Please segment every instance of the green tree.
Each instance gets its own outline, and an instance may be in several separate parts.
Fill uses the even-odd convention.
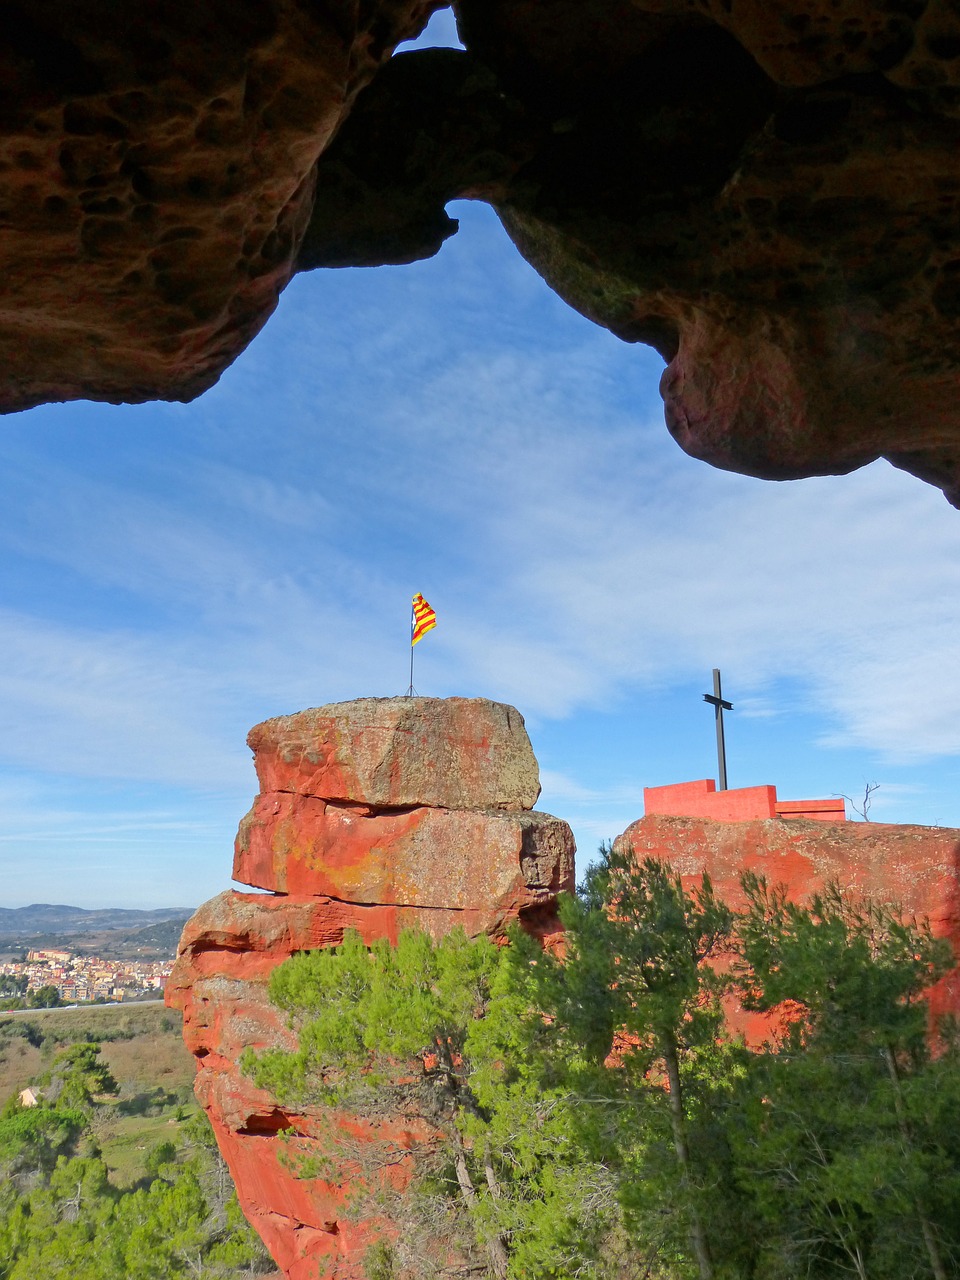
[[[472,1024],[469,1045],[473,1070],[471,1085],[479,1104],[479,1115],[468,1116],[467,1127],[475,1146],[482,1144],[496,1164],[500,1194],[484,1201],[484,1211],[510,1245],[510,1274],[519,1277],[581,1277],[585,1280],[610,1280],[634,1274],[609,1150],[588,1150],[580,1138],[585,1098],[595,1092],[595,1066],[561,1020],[546,1011],[553,1006],[546,996],[571,977],[571,971],[515,925],[508,947],[500,949],[486,1014]]]
[[[690,1260],[702,1280],[713,1280],[716,1238],[734,1234],[731,1206],[718,1193],[729,1156],[716,1119],[727,1105],[727,1095],[742,1067],[742,1052],[724,1036],[721,1000],[727,981],[716,965],[730,947],[734,914],[716,898],[708,877],[689,893],[676,872],[656,859],[641,862],[605,846],[599,862],[590,869],[577,899],[566,903],[567,955],[562,965],[545,961],[540,1006],[563,1031],[568,1061],[581,1064],[574,1087],[583,1100],[577,1111],[580,1135],[587,1155],[613,1151],[620,1197],[635,1236],[635,1253],[647,1268],[674,1269],[681,1275]]]
[[[746,1007],[780,1017],[768,1052],[755,1057],[748,1103],[732,1132],[741,1164],[743,1186],[751,1191],[768,1243],[759,1271],[770,1276],[853,1273],[861,1279],[926,1274],[942,1280],[955,1273],[959,1239],[955,1201],[946,1202],[943,1192],[960,1190],[956,1130],[960,1123],[956,1056],[931,1027],[925,991],[954,964],[949,943],[933,937],[928,924],[905,920],[895,908],[852,899],[832,884],[805,906],[788,901],[785,891],[749,874],[743,880],[748,906],[739,926],[740,990]]]
[[[466,1139],[464,1117],[479,1106],[470,1087],[466,1042],[471,1020],[489,999],[489,982],[497,962],[497,949],[486,939],[471,944],[461,932],[451,934],[435,947],[427,935],[404,930],[395,949],[382,939],[368,951],[357,933],[349,932],[339,948],[294,956],[272,974],[270,997],[300,1022],[300,1048],[292,1055],[279,1050],[248,1056],[244,1063],[259,1084],[286,1100],[311,1100],[347,1106],[365,1118],[400,1114],[408,1121],[421,1122],[422,1139],[417,1150],[421,1167],[442,1183],[448,1177],[444,1167],[449,1156],[464,1216],[471,1219],[485,1194],[482,1174],[475,1166]],[[482,1241],[495,1277],[507,1276],[508,1255],[505,1241],[496,1232]],[[381,1176],[395,1163],[407,1161],[404,1151],[385,1149],[377,1158],[381,1167],[367,1170],[372,1186],[387,1190],[390,1178]]]
[[[31,1280],[40,1275],[51,1280],[123,1280],[117,1243],[111,1240],[109,1229],[116,1196],[108,1181],[106,1168],[98,1158],[61,1158],[47,1181],[33,1189],[23,1204],[20,1239],[9,1272],[9,1280]]]
[[[177,1148],[175,1143],[169,1140],[163,1140],[156,1144],[147,1155],[145,1166],[148,1175],[155,1178],[160,1177],[170,1180],[176,1175]]]
[[[822,1280],[853,1274],[863,1280],[945,1279],[960,1272],[960,1036],[931,1028],[926,991],[952,964],[949,946],[891,908],[854,902],[833,887],[801,906],[754,877],[744,877],[746,908],[737,914],[716,898],[708,877],[691,889],[671,867],[605,849],[575,899],[564,902],[565,952],[562,961],[517,929],[503,949],[453,933],[439,943],[410,932],[368,948],[352,933],[338,949],[297,956],[274,972],[270,992],[299,1033],[296,1052],[247,1053],[243,1066],[284,1102],[331,1116],[323,1153],[298,1165],[304,1174],[363,1184],[353,1209],[359,1216],[392,1222],[364,1260],[370,1280],[484,1273],[501,1279]],[[337,1119],[341,1108],[389,1132],[388,1116],[420,1135],[413,1145],[352,1141]],[[770,1043],[751,1050],[728,1030],[724,1010],[736,1001],[771,1018]],[[389,1175],[399,1166],[413,1178],[399,1186]]]
[[[0,1113],[0,1168],[6,1176],[36,1175],[52,1169],[61,1155],[72,1150],[87,1121],[84,1113],[78,1109],[53,1107],[42,1103],[34,1107],[22,1107],[15,1096]]]
[[[235,1193],[227,1200],[224,1210],[222,1227],[206,1255],[207,1266],[218,1276],[234,1276],[238,1274],[256,1275],[262,1271],[266,1254],[260,1238],[244,1216]]]
[[[242,1216],[205,1119],[188,1121],[173,1141],[158,1143],[147,1162],[147,1176],[134,1188],[114,1188],[93,1137],[90,1101],[115,1084],[90,1043],[77,1043],[58,1056],[46,1082],[58,1100],[27,1109],[12,1098],[0,1114],[0,1210],[0,1280],[176,1280],[180,1277],[208,1277],[212,1280],[234,1280],[273,1269],[261,1244]],[[87,1109],[65,1104],[80,1098]]]
[[[31,1008],[58,1008],[63,1002],[55,985],[46,985],[36,989],[27,996],[27,1005]]]
[[[205,1249],[209,1242],[205,1226],[209,1208],[193,1171],[185,1170],[172,1184],[158,1178],[148,1189],[124,1198],[119,1207],[119,1218],[126,1241],[124,1259],[129,1280],[162,1280],[186,1272],[201,1274]]]
[[[428,1274],[465,1274],[485,1255],[487,1271],[495,1277],[591,1274],[586,1268],[567,1267],[566,1247],[592,1187],[584,1164],[572,1150],[570,1104],[536,1042],[544,1027],[542,1016],[531,1016],[530,993],[508,980],[503,951],[485,938],[470,941],[458,930],[434,944],[424,933],[403,932],[395,948],[380,940],[368,951],[357,934],[348,934],[340,948],[296,956],[274,972],[270,993],[299,1029],[299,1051],[247,1054],[245,1065],[258,1083],[295,1105],[324,1103],[344,1107],[365,1118],[400,1117],[421,1135],[414,1151],[388,1144],[350,1146],[342,1131],[331,1131],[331,1150],[339,1149],[344,1164],[365,1167],[367,1190],[356,1210],[368,1216],[379,1209],[407,1226],[401,1238],[383,1238],[368,1261],[378,1276],[430,1267]],[[403,1192],[403,1205],[392,1203],[390,1169],[398,1163],[414,1174],[414,1186]],[[451,1239],[458,1245],[461,1262],[448,1258]]]
[[[62,1107],[89,1110],[94,1106],[97,1096],[118,1093],[118,1085],[106,1065],[100,1058],[100,1044],[92,1042],[78,1042],[58,1053],[43,1083],[44,1091]]]

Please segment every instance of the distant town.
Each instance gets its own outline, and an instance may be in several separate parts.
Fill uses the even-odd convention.
[[[172,960],[116,960],[76,954],[68,950],[44,949],[27,951],[25,960],[0,962],[0,1006],[21,997],[26,1005],[36,1004],[32,996],[54,990],[61,1003],[68,1004],[100,1000],[115,1001],[134,1000],[152,996],[161,996],[172,967]]]

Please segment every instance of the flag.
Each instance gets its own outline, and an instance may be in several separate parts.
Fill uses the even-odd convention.
[[[419,593],[413,597],[411,625],[411,646],[415,645],[427,632],[436,627],[436,613],[420,593]]]

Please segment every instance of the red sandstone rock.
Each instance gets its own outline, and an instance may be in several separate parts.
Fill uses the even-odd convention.
[[[370,1239],[369,1227],[351,1222],[344,1214],[346,1189],[320,1179],[299,1179],[285,1161],[281,1131],[300,1153],[330,1152],[327,1114],[297,1114],[282,1109],[271,1095],[255,1087],[239,1070],[238,1059],[244,1048],[294,1047],[295,1040],[265,993],[270,971],[294,951],[338,944],[346,927],[357,928],[369,942],[380,936],[395,938],[400,927],[422,924],[424,915],[438,933],[463,922],[463,912],[403,912],[393,908],[355,909],[328,899],[302,900],[227,892],[203,906],[187,926],[167,992],[168,1003],[184,1011],[184,1039],[197,1058],[196,1094],[210,1117],[221,1150],[235,1180],[243,1209],[289,1280],[317,1280],[318,1275],[363,1280],[359,1261]],[[369,1135],[409,1145],[414,1132],[408,1127],[385,1124]],[[338,1116],[334,1124],[360,1140],[369,1129],[347,1116]]]
[[[350,927],[369,942],[415,926],[437,937],[455,927],[500,938],[512,919],[548,941],[557,936],[556,895],[573,887],[573,839],[565,823],[529,810],[539,791],[537,766],[518,712],[486,700],[368,699],[266,721],[249,735],[264,792],[241,824],[234,867],[238,877],[275,891],[267,894],[225,892],[201,907],[185,928],[165,998],[184,1013],[184,1038],[198,1062],[196,1093],[209,1115],[243,1207],[289,1280],[363,1280],[362,1257],[372,1238],[372,1223],[353,1222],[343,1211],[349,1188],[319,1179],[298,1179],[282,1157],[285,1142],[300,1152],[348,1153],[384,1137],[408,1147],[417,1136],[409,1124],[384,1120],[375,1127],[342,1113],[331,1124],[326,1113],[291,1114],[244,1076],[237,1065],[244,1048],[293,1047],[292,1033],[266,996],[270,971],[296,951],[337,945]]]
[[[669,363],[661,384],[668,427],[684,449],[718,466],[772,479],[845,472],[882,456],[960,498],[960,176],[960,16],[949,0],[875,4],[862,0],[456,0],[465,50],[422,50],[388,58],[394,45],[417,32],[438,0],[240,0],[176,1],[147,8],[90,0],[45,0],[44,4],[7,3],[0,37],[0,262],[5,294],[0,316],[0,403],[7,409],[77,396],[114,400],[192,397],[210,385],[260,328],[295,268],[411,261],[435,252],[456,226],[444,206],[457,196],[490,201],[521,252],[571,305],[626,340],[651,343]]]
[[[0,236],[2,404],[6,410],[82,396],[108,400],[191,399],[213,383],[262,326],[289,278],[314,203],[315,161],[346,117],[354,99],[399,41],[418,33],[438,0],[382,0],[362,7],[349,0],[304,5],[293,0],[170,0],[160,5],[118,4],[110,0],[53,0],[44,4],[4,4],[0,36]]]
[[[386,1136],[403,1148],[422,1136],[400,1119],[373,1124],[342,1113],[291,1112],[241,1074],[237,1064],[244,1048],[293,1047],[293,1035],[266,996],[269,973],[294,951],[337,945],[351,927],[370,943],[412,924],[439,936],[455,926],[500,937],[511,918],[549,939],[557,936],[556,895],[572,886],[572,837],[563,823],[525,808],[537,794],[536,768],[519,716],[510,709],[480,700],[362,700],[268,721],[249,736],[264,790],[241,825],[234,864],[237,875],[274,891],[266,894],[227,892],[201,907],[185,929],[167,991],[168,1003],[183,1010],[185,1040],[198,1060],[197,1090],[236,1182],[240,1202],[289,1280],[363,1280],[362,1258],[377,1224],[352,1221],[344,1211],[350,1183],[297,1178],[281,1151],[338,1155],[342,1168],[356,1168],[365,1144]],[[908,912],[929,916],[935,933],[960,944],[960,833],[951,830],[774,818],[741,822],[652,815],[631,825],[617,847],[670,861],[689,882],[708,870],[722,896],[736,905],[741,871],[754,870],[802,899],[833,878],[851,890],[901,903]],[[955,970],[934,992],[935,1011],[960,1012],[960,975]],[[740,1026],[757,1041],[768,1033],[769,1022],[733,1009]],[[745,799],[777,807],[771,788]]]
[[[372,1236],[369,1224],[352,1222],[344,1209],[350,1186],[297,1178],[283,1158],[279,1132],[296,1135],[297,1151],[331,1153],[329,1134],[321,1127],[326,1116],[286,1112],[268,1093],[255,1087],[240,1071],[237,1062],[244,1048],[291,1047],[295,1044],[280,1015],[266,997],[266,983],[273,968],[297,950],[338,944],[346,928],[357,928],[368,942],[382,935],[395,939],[401,927],[423,927],[438,935],[458,925],[479,934],[491,920],[486,907],[470,911],[404,909],[390,906],[360,907],[324,898],[300,899],[228,892],[206,904],[188,925],[166,993],[167,1003],[184,1011],[184,1039],[198,1061],[196,1094],[210,1117],[222,1152],[234,1179],[242,1207],[289,1280],[363,1280],[362,1256]],[[411,1144],[414,1135],[408,1124],[395,1125],[383,1121],[369,1137]],[[338,1119],[356,1142],[367,1131],[347,1115]]]
[[[938,485],[960,504],[958,241],[944,226],[945,213],[959,227],[960,191],[953,158],[960,140],[960,17],[947,0],[896,6],[859,0],[605,0],[587,5],[566,0],[460,0],[461,28],[468,51],[497,69],[502,87],[528,105],[536,96],[552,131],[493,200],[518,248],[568,302],[627,340],[650,342],[669,362],[661,383],[667,426],[684,450],[717,466],[769,479],[846,472],[880,456]]]
[[[707,871],[719,895],[734,907],[743,903],[739,877],[745,869],[762,876],[772,885],[785,885],[794,901],[804,900],[835,879],[843,888],[878,901],[900,905],[907,915],[929,919],[934,935],[949,939],[960,959],[960,831],[945,828],[869,823],[830,824],[800,819],[772,819],[742,822],[650,815],[632,824],[615,842],[615,849],[631,852],[637,859],[652,857],[669,862],[689,882]],[[932,1012],[960,1014],[960,969],[956,969],[932,990]],[[758,1034],[764,1030],[763,1021],[742,1016],[741,1025]]]
[[[453,809],[532,809],[540,791],[538,770],[521,715],[514,708],[484,699],[399,697],[360,699],[275,718],[253,727],[248,737],[263,792],[289,791],[326,800],[355,802],[368,806],[432,806]]]
[[[282,893],[321,893],[352,902],[460,909],[484,903],[493,917],[508,902],[512,913],[543,898],[555,899],[559,884],[568,882],[573,869],[573,847],[568,826],[556,819],[540,813],[437,809],[424,807],[383,814],[281,792],[262,794],[241,825],[234,864],[234,880]],[[469,850],[483,850],[481,857],[464,856]]]

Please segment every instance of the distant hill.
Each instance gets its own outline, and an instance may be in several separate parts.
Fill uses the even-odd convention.
[[[166,908],[152,911],[115,909],[90,910],[62,905],[37,904],[19,909],[0,909],[0,958],[13,959],[29,950],[62,949],[81,955],[95,955],[107,959],[173,959],[184,924],[194,911],[190,908]]]
[[[128,931],[137,931],[171,921],[184,922],[193,914],[194,907],[166,908],[151,910],[117,909],[84,909],[66,905],[34,904],[20,908],[0,908],[0,938],[68,933],[73,934],[122,929]]]
[[[169,920],[137,929],[117,939],[117,944],[125,944],[136,947],[174,953],[187,918],[191,912],[184,916],[178,916]]]

